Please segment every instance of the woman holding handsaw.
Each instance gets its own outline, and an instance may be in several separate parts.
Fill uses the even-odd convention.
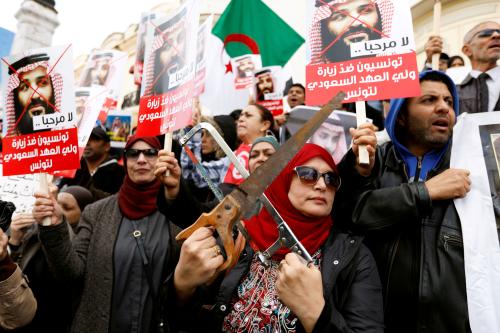
[[[266,209],[244,222],[251,239],[239,254],[238,263],[224,276],[220,276],[208,289],[216,293],[209,299],[200,298],[200,291],[205,283],[212,281],[224,261],[220,248],[213,236],[213,228],[198,228],[183,244],[179,262],[173,276],[178,301],[187,306],[191,305],[190,311],[197,311],[197,320],[190,320],[187,329],[192,331],[263,332],[383,332],[383,316],[381,286],[373,257],[361,243],[361,238],[339,232],[335,229],[331,214],[334,198],[340,184],[340,177],[330,154],[322,148],[313,144],[306,144],[281,172],[265,192],[270,201],[286,222],[301,243],[312,256],[312,261],[306,264],[302,258],[284,247],[275,251],[264,266],[261,262],[261,254],[267,252],[279,235],[275,222]],[[353,134],[356,144],[369,144],[369,151],[373,156],[375,144],[371,135],[366,135],[369,125]],[[193,306],[195,302],[212,305],[200,307]]]

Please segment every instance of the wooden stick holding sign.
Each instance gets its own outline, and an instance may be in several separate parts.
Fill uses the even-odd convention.
[[[439,0],[435,0],[434,8],[433,13],[433,34],[437,36],[440,32],[441,7],[441,1]],[[432,69],[435,70],[439,70],[439,64],[440,54],[436,53],[432,55]]]
[[[366,108],[365,101],[357,101],[355,105],[356,109],[356,111],[357,127],[358,127],[362,124],[366,123]],[[367,148],[365,145],[361,145],[358,147],[359,151],[359,164],[363,164],[365,165],[369,164],[369,156]]]
[[[165,133],[164,144],[164,148],[167,152],[171,152],[172,150],[172,146],[173,132],[171,131],[167,131],[169,132]],[[166,173],[165,171],[165,176],[168,177],[170,176],[170,171],[167,167]]]
[[[48,184],[47,174],[45,173],[40,173],[39,176],[39,185],[40,183],[39,191],[45,194],[50,194],[50,192]],[[51,224],[51,217],[45,217],[42,222],[42,225],[45,226],[50,226]]]

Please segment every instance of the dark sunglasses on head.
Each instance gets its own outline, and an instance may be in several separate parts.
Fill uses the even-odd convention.
[[[498,34],[500,34],[500,28],[496,28],[498,29],[486,29],[476,32],[471,39],[471,40],[475,37],[486,38],[491,37],[495,32]]]
[[[294,168],[294,170],[299,178],[300,181],[304,184],[313,186],[317,183],[320,177],[323,177],[325,184],[330,187],[334,189],[338,189],[341,185],[341,181],[340,177],[336,172],[330,171],[324,173],[320,173],[319,171],[312,167],[306,166],[298,166]]]
[[[145,158],[150,158],[157,157],[158,153],[159,150],[155,148],[152,148],[148,149],[128,149],[124,151],[124,155],[129,159],[138,159],[141,153],[143,154]]]

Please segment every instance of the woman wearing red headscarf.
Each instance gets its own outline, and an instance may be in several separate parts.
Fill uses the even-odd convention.
[[[63,217],[61,210],[53,196],[37,193],[33,214],[39,224],[46,216],[51,218],[51,226],[41,226],[39,235],[47,259],[57,278],[82,284],[82,295],[72,325],[72,332],[159,332],[166,312],[159,297],[163,285],[171,275],[178,260],[179,249],[175,239],[178,229],[165,215],[158,211],[156,203],[161,184],[170,185],[180,182],[180,168],[172,154],[163,158],[162,176],[166,169],[170,170],[170,177],[156,177],[154,171],[161,145],[156,137],[139,137],[131,136],[127,142],[124,153],[126,176],[118,193],[88,206],[83,211],[73,243],[70,242],[67,222]]]
[[[267,267],[258,260],[257,252],[265,250],[279,238],[276,224],[265,209],[244,224],[251,238],[251,244],[247,244],[234,268],[227,273],[218,286],[218,291],[210,303],[212,307],[201,307],[200,320],[191,322],[193,331],[262,332],[383,332],[383,318],[382,291],[374,259],[359,237],[337,231],[331,213],[334,197],[340,185],[340,178],[331,155],[325,149],[313,144],[306,144],[282,171],[266,191],[267,196],[301,242],[313,257],[315,263],[307,265],[295,254],[284,248],[275,253]],[[188,304],[194,299],[196,289],[211,278],[215,270],[224,261],[211,229],[201,228],[184,242],[174,276],[174,282],[178,299]]]

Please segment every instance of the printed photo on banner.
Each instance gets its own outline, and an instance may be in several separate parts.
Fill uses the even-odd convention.
[[[74,82],[72,53],[69,46],[30,50],[23,53],[2,58],[3,76],[2,85],[4,116],[4,126],[3,133],[4,137],[29,134],[70,126],[75,123],[74,104]]]
[[[144,63],[147,32],[147,28],[150,23],[148,22],[155,19],[161,15],[157,13],[152,12],[150,13],[142,13],[140,23],[138,29],[137,35],[136,56],[136,60],[134,66],[134,83],[138,85],[142,84],[142,79]]]
[[[106,98],[107,89],[103,86],[94,86],[90,87],[75,88],[75,96],[76,114],[78,134],[78,152],[79,160],[83,155],[84,150],[89,138],[92,130],[95,125]],[[70,178],[74,178],[77,170],[75,169],[69,169],[55,172],[54,175]]]
[[[414,96],[419,95],[418,75],[410,5],[407,1],[384,0],[319,0],[308,2],[307,64],[306,69],[306,105],[318,105],[326,103],[330,97],[340,91],[346,91],[346,102],[362,101]]]
[[[90,87],[93,85],[105,86],[109,91],[109,95],[116,95],[121,89],[127,62],[127,55],[123,52],[112,50],[98,50],[100,51],[95,51],[90,55],[85,67],[80,77],[80,87]]]
[[[493,149],[495,157],[495,160],[499,177],[500,180],[500,131],[494,134],[491,134],[491,142]],[[500,188],[498,192],[500,193]]]
[[[0,198],[4,201],[13,202],[16,207],[16,213],[31,212],[35,199],[33,195],[35,191],[39,186],[38,180],[37,180],[35,175],[24,175],[20,176],[16,176],[0,177]],[[2,165],[0,162],[0,174],[2,174]]]
[[[465,282],[474,281],[466,284],[468,312],[471,332],[498,332],[500,327],[498,319],[500,314],[500,261],[500,236],[498,228],[500,224],[500,178],[495,153],[495,145],[500,133],[500,121],[496,112],[471,113],[464,113],[459,116],[453,130],[453,134],[450,161],[450,168],[468,170],[471,183],[471,189],[465,197],[454,199],[454,205],[460,219],[462,241],[460,245],[463,249],[465,273]]]
[[[356,128],[356,114],[344,111],[335,110],[322,124],[310,138],[308,142],[319,145],[329,151],[333,158],[335,163],[339,163],[350,147],[351,139],[349,128]],[[319,111],[319,108],[302,106],[294,108],[289,114],[287,122],[287,128],[292,135],[300,129],[315,113]]]
[[[64,46],[29,50],[22,53],[3,58],[2,66],[6,66],[3,91],[4,110],[5,110],[3,147],[3,176],[57,171],[69,168],[77,168],[79,164],[78,155],[78,142],[76,124],[74,87],[72,54],[70,46]]]
[[[254,83],[254,72],[262,67],[261,55],[257,54],[247,54],[235,58],[231,58],[231,64],[232,70],[235,76],[235,89],[247,89],[252,87]]]
[[[290,77],[282,68],[281,66],[269,66],[257,70],[254,75],[254,94],[256,103],[264,106],[276,116],[283,113],[283,96]]]
[[[500,226],[500,123],[498,124],[492,124],[479,126],[479,131],[481,139],[482,147],[488,175],[488,179],[493,200],[497,204],[498,210],[496,217],[497,222]]]
[[[199,26],[197,43],[196,62],[196,69],[195,80],[196,88],[195,95],[197,96],[203,93],[205,84],[206,74],[206,65],[208,53],[208,49],[207,46],[211,32],[213,24],[213,15],[211,15]]]
[[[130,112],[120,111],[114,111],[108,113],[105,125],[107,133],[111,140],[111,147],[121,148],[125,147],[125,144],[131,132],[131,128],[132,116]]]
[[[148,27],[146,46],[146,62],[143,77],[143,81],[138,118],[137,135],[158,135],[190,125],[195,83],[196,49],[197,43],[199,14],[198,1],[186,1],[177,12],[167,18],[161,18],[151,21]]]
[[[101,86],[93,86],[91,87],[87,87],[77,88],[75,91],[76,119],[77,119],[79,147],[83,149],[87,142],[93,127],[95,126],[99,114],[106,98],[106,88]]]

